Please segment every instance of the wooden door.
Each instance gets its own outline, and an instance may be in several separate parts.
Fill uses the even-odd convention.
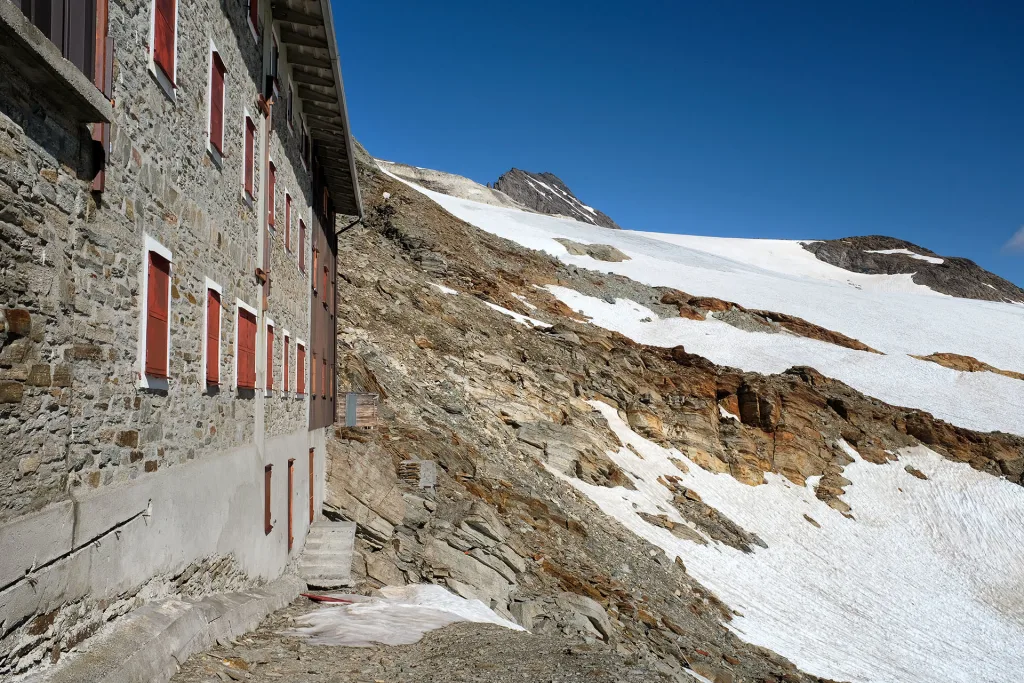
[[[293,527],[294,490],[294,459],[288,459],[288,548],[289,552],[292,550],[294,542]]]

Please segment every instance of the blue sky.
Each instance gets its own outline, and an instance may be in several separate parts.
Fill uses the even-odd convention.
[[[444,2],[334,3],[353,132],[375,156],[492,181],[511,167],[557,173],[584,202],[600,208],[626,228],[708,235],[805,239],[880,233],[904,238],[949,256],[964,256],[1024,286],[1024,233],[1018,236],[1019,250],[1006,247],[1024,223],[1024,3],[1015,1],[836,2],[739,1],[486,3],[457,0]]]

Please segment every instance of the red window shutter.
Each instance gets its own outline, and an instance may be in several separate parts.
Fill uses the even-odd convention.
[[[214,52],[212,60],[211,81],[211,101],[210,140],[211,144],[219,153],[223,153],[223,129],[224,107],[224,77],[226,71],[218,52]]]
[[[305,273],[305,245],[306,237],[305,224],[301,218],[299,221],[299,268],[301,272]]]
[[[265,465],[264,487],[265,491],[264,502],[264,519],[265,535],[269,535],[273,529],[271,509],[271,494],[272,472],[272,465]]]
[[[314,247],[312,251],[313,263],[311,282],[312,289],[315,291],[317,288],[317,281],[318,259],[318,250]]]
[[[274,338],[274,330],[273,326],[268,326],[267,331],[267,354],[266,377],[266,386],[267,390],[273,390],[273,362],[274,358],[273,354]]]
[[[243,309],[239,309],[238,350],[238,387],[251,389],[255,388],[255,341],[256,321],[254,315]]]
[[[243,164],[244,164],[244,188],[246,193],[251,197],[253,193],[254,150],[255,136],[255,126],[252,121],[247,117],[245,121],[245,144]]]
[[[260,28],[259,23],[259,0],[249,0],[249,19],[254,29],[259,33]]]
[[[285,335],[283,349],[283,390],[287,393],[290,389],[290,382],[289,369],[290,365],[289,361],[290,345],[290,340],[288,336]]]
[[[219,351],[221,304],[220,294],[214,290],[207,289],[207,328],[206,351],[206,379],[207,385],[215,386],[219,384],[219,378],[220,360]]]
[[[291,246],[290,239],[291,197],[287,193],[285,196],[285,215],[284,242],[286,250],[290,252]]]
[[[174,73],[175,49],[174,45],[175,37],[176,0],[155,0],[154,34],[153,57],[154,61],[163,71],[167,78],[173,81]]]
[[[323,285],[322,289],[323,301],[326,306],[328,299],[328,285],[329,281],[328,272],[328,267],[325,265],[323,268]]]
[[[322,363],[321,386],[321,396],[326,398],[327,394],[327,368],[326,359],[322,359]]]
[[[305,357],[305,347],[300,344],[297,347],[297,356],[296,367],[297,371],[296,386],[296,393],[301,395],[305,394],[306,386],[306,381],[305,372],[306,368]]]
[[[170,262],[155,252],[149,252],[149,259],[147,293],[147,322],[145,372],[150,376],[164,378],[168,376],[169,294]]]
[[[270,227],[275,225],[275,197],[276,175],[276,168],[272,162],[269,166],[269,187],[268,191],[269,195],[267,199],[268,201],[269,223]]]

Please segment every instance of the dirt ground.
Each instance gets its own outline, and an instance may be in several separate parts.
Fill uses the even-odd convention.
[[[429,633],[418,643],[405,646],[355,648],[307,645],[304,639],[281,634],[293,626],[295,618],[319,607],[300,597],[290,607],[268,616],[256,631],[188,658],[171,683],[219,683],[223,681],[250,681],[254,683],[404,683],[420,682],[569,683],[577,682],[600,683],[673,681],[668,672],[660,672],[636,662],[603,643],[585,643],[576,638],[534,635],[487,624],[458,623]]]

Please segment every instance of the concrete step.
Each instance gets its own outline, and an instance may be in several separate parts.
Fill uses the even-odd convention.
[[[319,588],[333,588],[351,585],[351,567],[354,550],[355,522],[343,522],[318,521],[312,525],[304,546],[303,553],[298,562],[298,571],[301,578],[306,581],[307,585]]]

